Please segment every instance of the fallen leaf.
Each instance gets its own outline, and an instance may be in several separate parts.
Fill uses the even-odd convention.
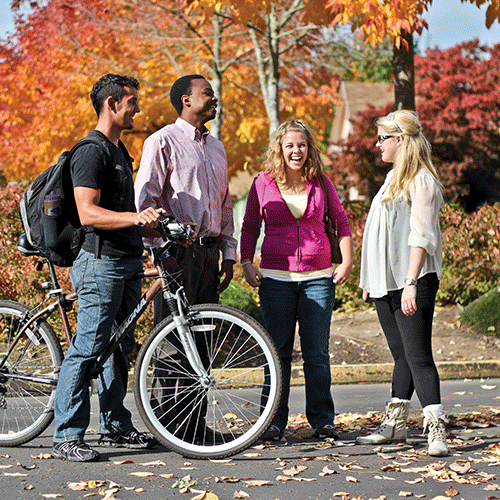
[[[61,494],[42,494],[40,495],[46,498],[61,498],[64,496]]]
[[[201,493],[198,495],[192,498],[191,500],[219,500],[219,497],[212,493],[208,492],[204,491],[206,492]]]
[[[166,466],[166,463],[159,460],[157,460],[155,461],[143,463],[139,463],[139,465],[146,467],[147,466]]]
[[[450,465],[449,468],[455,472],[459,474],[465,474],[471,471],[471,466],[468,462],[462,465],[455,462]]]
[[[23,477],[28,476],[28,474],[22,473],[8,473],[4,472],[4,476],[15,477]]]
[[[496,388],[498,386],[494,385],[487,385],[483,384],[485,385],[481,385],[481,388],[487,390],[491,390]]]
[[[323,477],[324,476],[336,474],[339,473],[336,471],[331,469],[327,466],[325,466],[324,468],[323,466],[322,472],[319,473],[319,476]]]
[[[249,498],[250,496],[248,493],[242,490],[238,491],[235,491],[233,497],[239,499],[245,498]]]
[[[272,484],[271,481],[265,480],[250,480],[248,481],[244,481],[247,487],[256,487],[261,486],[268,485]]]
[[[305,466],[300,466],[294,465],[293,467],[289,469],[283,470],[283,474],[284,474],[287,476],[294,476],[307,469],[307,467]]]
[[[88,487],[88,486],[87,482],[71,482],[67,485],[70,490],[75,491],[87,491]]]
[[[454,488],[451,485],[445,492],[448,497],[452,497],[458,495],[458,491]]]
[[[129,475],[137,477],[151,477],[155,476],[155,474],[151,472],[133,472],[128,474]]]
[[[399,494],[400,497],[408,497],[413,496],[413,493],[405,491],[400,491]]]
[[[41,453],[38,455],[31,455],[31,458],[36,459],[48,459],[52,458],[52,457],[50,453]]]
[[[113,461],[113,464],[118,465],[120,465],[134,463],[132,460],[128,459],[124,460],[118,461]]]
[[[488,491],[495,491],[500,490],[500,485],[496,484],[487,484],[483,489],[483,490]]]
[[[358,482],[358,479],[352,476],[346,476],[346,481],[355,483]]]

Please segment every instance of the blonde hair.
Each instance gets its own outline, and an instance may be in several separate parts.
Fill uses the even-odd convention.
[[[311,132],[307,126],[302,122],[298,120],[291,120],[281,124],[276,131],[270,141],[263,163],[263,168],[266,173],[277,182],[285,182],[286,178],[286,168],[282,152],[283,137],[289,132],[299,132],[305,135],[308,146],[308,155],[303,167],[303,171],[302,176],[307,180],[320,175],[324,168],[319,149]]]
[[[388,189],[383,201],[390,201],[394,200],[402,193],[404,200],[409,201],[409,187],[417,174],[422,168],[426,169],[436,180],[441,188],[441,185],[437,171],[432,163],[431,154],[431,146],[428,140],[424,136],[416,113],[408,110],[398,110],[376,120],[376,125],[383,128],[389,135],[402,137],[402,142],[398,150],[394,163],[394,173],[389,184]]]

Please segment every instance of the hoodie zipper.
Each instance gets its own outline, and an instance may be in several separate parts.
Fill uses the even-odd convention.
[[[300,220],[296,220],[297,230],[297,263],[298,265],[301,261],[300,239],[299,221]]]

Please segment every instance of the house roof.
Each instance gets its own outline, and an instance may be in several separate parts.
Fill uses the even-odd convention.
[[[355,118],[358,113],[367,109],[370,104],[376,107],[381,107],[394,101],[394,85],[391,83],[346,82],[342,81],[338,90],[339,96],[344,104],[336,105],[334,115],[330,137],[330,144],[334,145],[339,143],[347,138],[352,130],[351,125],[351,120]]]

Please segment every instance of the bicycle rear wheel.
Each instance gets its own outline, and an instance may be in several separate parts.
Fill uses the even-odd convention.
[[[15,302],[1,300],[0,306],[0,446],[14,446],[22,444],[34,438],[43,432],[53,420],[53,408],[58,372],[63,359],[63,353],[54,331],[46,321],[38,321],[26,330],[9,356],[6,356],[30,309],[25,305]]]
[[[244,313],[230,307],[213,303],[190,307],[189,321],[200,356],[210,377],[208,382],[195,375],[185,355],[172,317],[167,318],[154,329],[141,348],[136,362],[135,373],[135,395],[137,407],[147,427],[161,443],[184,456],[196,458],[219,458],[235,454],[247,448],[258,439],[270,424],[277,410],[281,392],[281,365],[274,345],[260,324]]]

